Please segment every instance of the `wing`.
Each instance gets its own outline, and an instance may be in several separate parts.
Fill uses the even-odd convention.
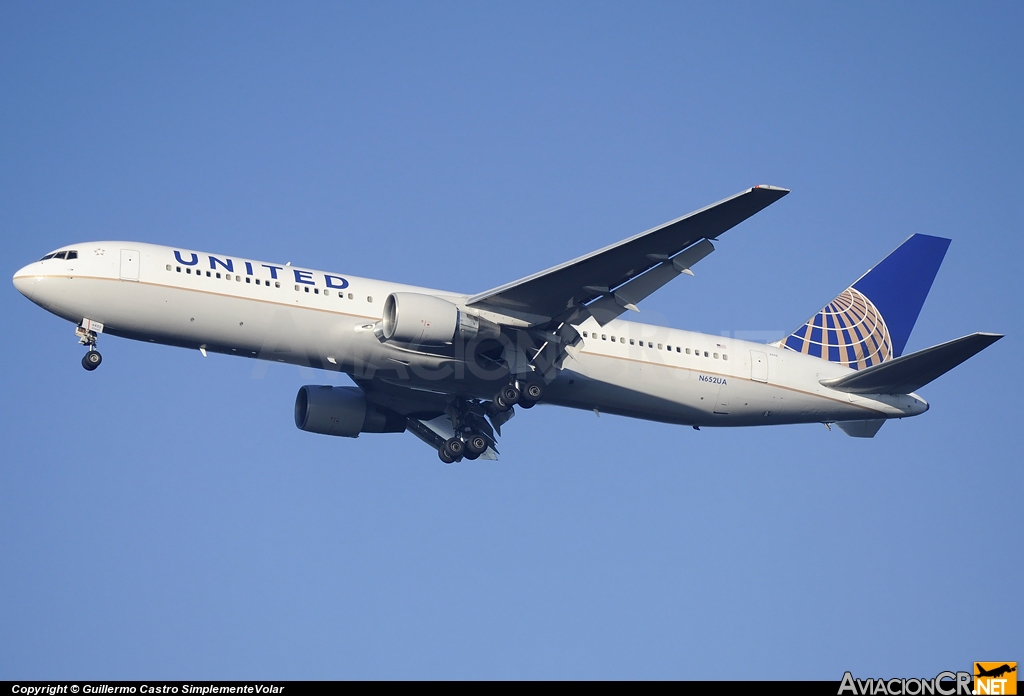
[[[531,323],[540,324],[553,319],[578,305],[596,301],[594,315],[602,324],[627,309],[635,309],[636,303],[656,290],[711,252],[714,247],[708,242],[789,193],[787,189],[760,185],[620,242],[541,272],[471,297],[467,301],[468,306],[533,317]]]

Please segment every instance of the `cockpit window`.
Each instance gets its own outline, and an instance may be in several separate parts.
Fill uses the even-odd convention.
[[[52,258],[57,259],[73,260],[78,258],[78,254],[77,250],[70,250],[66,251],[61,251],[48,254],[41,258],[40,261],[47,260]]]

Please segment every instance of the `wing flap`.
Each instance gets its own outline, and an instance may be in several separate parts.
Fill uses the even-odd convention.
[[[627,282],[614,291],[601,297],[586,307],[602,327],[628,310],[640,311],[635,306],[642,300],[649,296],[679,275],[685,273],[692,275],[690,268],[714,251],[714,245],[705,238],[673,257],[667,258],[645,273]]]
[[[840,422],[835,424],[846,434],[851,437],[858,438],[873,438],[885,422],[885,419],[872,419],[872,420]]]
[[[858,394],[909,394],[934,380],[999,340],[1003,335],[988,333],[975,333],[885,362],[835,379],[821,380],[822,385],[842,392]]]

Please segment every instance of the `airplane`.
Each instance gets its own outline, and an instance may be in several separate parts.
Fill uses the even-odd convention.
[[[977,677],[990,677],[997,678],[1009,673],[1016,671],[1016,666],[1011,666],[1005,663],[998,667],[988,670],[981,667],[977,662],[976,665]]]
[[[873,438],[885,421],[920,415],[930,406],[914,392],[1003,337],[995,333],[975,333],[906,355],[902,353],[951,240],[916,233],[790,334],[768,345],[628,321],[620,317],[674,278],[693,274],[692,268],[711,253],[719,236],[789,193],[785,188],[759,185],[630,238],[524,278],[475,294],[440,291],[278,263],[130,241],[92,241],[63,247],[18,270],[12,281],[19,292],[49,312],[76,324],[76,335],[87,350],[81,364],[92,372],[103,360],[96,347],[101,334],[192,349],[346,373],[356,386],[302,385],[294,403],[295,424],[304,431],[342,437],[409,431],[434,449],[443,462],[497,458],[500,430],[517,411],[547,404],[699,428],[814,423],[835,424],[851,437]]]

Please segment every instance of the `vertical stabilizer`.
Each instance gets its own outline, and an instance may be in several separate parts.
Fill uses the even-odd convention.
[[[901,356],[950,243],[948,239],[915,233],[907,240],[784,340],[782,344],[785,348],[860,369]]]

